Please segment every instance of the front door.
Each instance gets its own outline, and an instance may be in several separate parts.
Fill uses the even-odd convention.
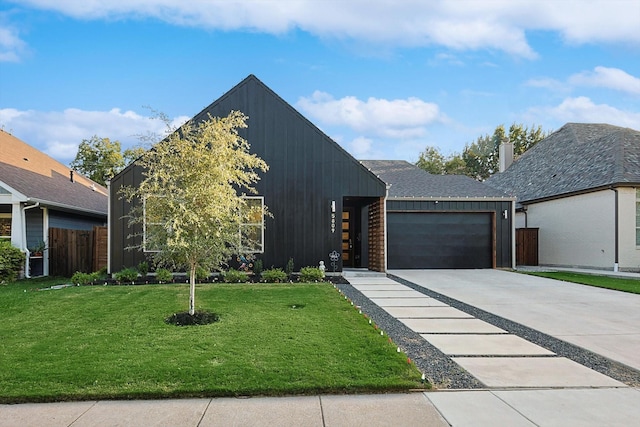
[[[344,208],[342,215],[342,255],[343,267],[354,267],[354,240],[353,242],[354,232],[353,208]]]

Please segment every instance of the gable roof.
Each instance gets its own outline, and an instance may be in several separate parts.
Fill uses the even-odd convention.
[[[106,188],[79,174],[74,172],[74,183],[70,178],[70,168],[66,166],[10,134],[0,130],[0,186],[12,193],[19,199],[26,201],[39,202],[46,205],[66,210],[74,210],[96,215],[106,216],[108,201]]]
[[[640,131],[606,124],[592,124],[568,123],[527,151],[505,171],[494,175],[485,182],[489,185],[516,196],[520,203],[553,198],[617,186],[640,184]]]
[[[228,115],[231,110],[238,110],[248,116],[248,129],[241,129],[240,134],[246,138],[252,147],[251,152],[261,151],[261,158],[269,163],[270,169],[269,176],[274,176],[271,156],[275,154],[274,149],[268,149],[263,145],[269,140],[266,136],[270,129],[280,128],[280,140],[291,139],[297,145],[297,149],[306,150],[308,156],[317,155],[319,151],[309,145],[316,137],[322,140],[325,146],[336,152],[338,157],[352,167],[345,168],[358,175],[357,179],[349,180],[353,186],[366,184],[375,191],[385,193],[385,183],[357,160],[341,146],[253,74],[249,75],[203,109],[190,119],[194,123],[199,123],[213,117],[222,117]],[[136,166],[136,162],[132,162],[112,179],[112,183]],[[301,128],[309,130],[311,134],[304,134]],[[283,157],[278,155],[277,162],[283,161]],[[284,122],[275,123],[283,118]],[[295,132],[302,132],[296,136]],[[287,113],[278,115],[283,111]],[[345,169],[342,164],[340,168]]]
[[[494,199],[509,198],[506,194],[464,175],[437,175],[431,174],[406,161],[400,160],[366,160],[360,162],[389,185],[389,198],[441,198],[462,199],[481,198]]]
[[[220,115],[220,106],[224,105],[227,100],[234,97],[243,96],[247,97],[251,96],[255,98],[252,102],[248,103],[248,107],[253,107],[258,104],[266,98],[270,98],[279,106],[290,113],[286,121],[297,121],[312,130],[315,134],[319,136],[335,150],[339,153],[340,157],[371,179],[377,181],[377,184],[383,188],[383,184],[379,178],[373,174],[339,144],[326,134],[274,91],[253,74],[250,74],[236,85],[193,117],[193,122],[197,123],[203,121],[208,120],[210,114],[213,116]],[[249,133],[256,124],[250,122],[255,112],[247,111],[241,111],[249,116]],[[248,141],[253,146],[260,142],[257,139]],[[263,116],[268,119],[273,120],[273,115],[268,114]],[[231,101],[231,104],[235,104],[239,101]],[[224,115],[228,114],[228,111],[224,110]],[[281,127],[285,125],[291,123],[281,124]],[[244,99],[241,103],[247,103]]]

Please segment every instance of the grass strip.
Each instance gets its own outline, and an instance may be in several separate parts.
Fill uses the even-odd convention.
[[[615,290],[632,293],[640,294],[640,280],[627,278],[621,278],[597,275],[584,274],[568,272],[526,272],[526,274],[560,280],[592,286]]]
[[[164,318],[187,308],[189,288],[187,284],[157,285],[71,287],[54,290],[38,290],[61,282],[55,279],[47,281],[21,281],[0,287],[0,310],[3,319],[0,329],[0,403],[72,400],[199,397],[254,395],[278,395],[398,391],[423,387],[418,370],[383,336],[329,284],[230,284],[199,285],[196,292],[197,308],[211,311],[221,316],[219,321],[209,325],[179,327],[165,323]]]

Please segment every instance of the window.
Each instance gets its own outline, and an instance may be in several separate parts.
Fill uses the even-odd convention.
[[[0,239],[5,240],[11,240],[11,225],[12,221],[10,213],[0,213]]]
[[[636,207],[635,211],[636,219],[636,246],[640,246],[640,188],[636,188]]]
[[[163,238],[164,230],[162,226],[162,219],[157,208],[158,198],[153,196],[147,196],[143,202],[144,215],[143,228],[143,252],[159,252],[160,248],[158,243]]]
[[[264,253],[264,197],[245,197],[247,211],[243,222],[240,227],[240,246],[242,251],[248,253]]]

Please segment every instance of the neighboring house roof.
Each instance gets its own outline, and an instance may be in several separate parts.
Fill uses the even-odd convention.
[[[106,216],[108,203],[107,189],[78,173],[74,173],[73,183],[70,178],[71,169],[8,133],[0,130],[0,185],[7,190],[25,201],[40,202],[41,204],[66,210],[72,210],[97,215]]]
[[[606,124],[590,124],[568,123],[527,151],[505,171],[494,175],[484,182],[493,187],[502,190],[517,197],[519,203],[523,203],[559,197],[617,186],[636,185],[640,183],[640,131]]]
[[[509,198],[504,192],[490,187],[469,177],[461,175],[437,175],[431,174],[406,161],[398,160],[365,160],[360,162],[389,185],[389,198],[451,198],[455,199],[474,198]]]

